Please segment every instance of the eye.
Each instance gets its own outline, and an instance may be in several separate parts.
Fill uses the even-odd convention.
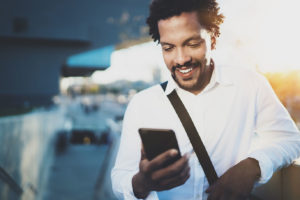
[[[200,43],[193,43],[188,45],[188,46],[192,47],[196,47],[200,46]]]
[[[171,51],[174,47],[170,45],[166,45],[162,47],[163,51],[167,52]]]
[[[204,41],[205,40],[200,40],[198,41],[190,41],[187,45],[190,47],[195,48],[201,46],[201,45]]]

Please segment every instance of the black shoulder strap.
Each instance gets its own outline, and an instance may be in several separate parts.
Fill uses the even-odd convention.
[[[177,93],[175,89],[174,91],[167,95],[168,98],[175,110],[187,134],[199,161],[202,167],[210,185],[217,181],[218,177],[209,156],[203,143],[195,127],[189,114]],[[165,82],[161,84],[161,86],[165,92],[165,90],[167,84],[167,82]]]
[[[168,81],[166,81],[160,84],[163,90],[164,91],[165,91],[168,83]]]

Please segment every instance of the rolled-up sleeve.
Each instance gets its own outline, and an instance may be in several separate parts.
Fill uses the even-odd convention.
[[[259,140],[259,145],[254,150],[249,153],[249,157],[251,157],[258,160],[261,170],[261,177],[259,183],[266,183],[272,176],[275,171],[291,163],[292,161],[300,156],[300,136],[299,131],[289,114],[279,100],[268,82],[264,77],[260,76],[258,80],[258,84],[259,88],[257,94],[256,127],[255,131]]]

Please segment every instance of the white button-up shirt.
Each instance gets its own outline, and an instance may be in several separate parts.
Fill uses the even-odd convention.
[[[158,84],[135,95],[129,104],[126,111],[123,124],[120,146],[115,165],[112,171],[112,182],[114,193],[121,199],[135,199],[132,188],[132,177],[138,172],[141,153],[141,142],[138,132],[138,128],[156,128],[173,129],[176,134],[181,154],[192,151],[192,146],[184,129],[174,109],[166,96],[175,89],[187,109],[206,148],[219,177],[231,167],[247,157],[252,157],[259,161],[261,172],[260,184],[267,182],[275,171],[281,167],[289,164],[296,158],[300,156],[300,134],[289,114],[279,101],[266,79],[261,75],[251,70],[231,67],[215,67],[210,82],[201,93],[195,95],[182,89],[170,78],[165,93]],[[209,185],[197,158],[194,153],[189,160],[191,171],[191,176],[184,185],[162,192],[151,192],[146,199],[208,199],[205,191]]]

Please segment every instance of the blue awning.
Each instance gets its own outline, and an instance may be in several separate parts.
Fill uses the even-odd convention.
[[[92,50],[85,52],[73,55],[67,58],[66,63],[65,63],[67,67],[72,68],[99,68],[99,70],[108,68],[110,65],[111,55],[114,50],[115,50],[115,46],[114,45],[110,45],[101,48]]]

